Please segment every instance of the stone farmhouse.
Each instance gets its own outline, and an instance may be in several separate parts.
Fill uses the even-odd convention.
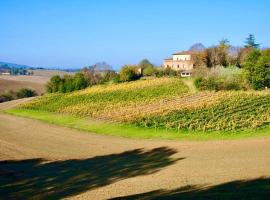
[[[191,76],[191,72],[194,66],[194,62],[192,60],[192,52],[190,51],[181,51],[183,52],[179,52],[172,54],[172,58],[164,59],[163,65],[164,69],[169,68],[174,69],[172,70],[180,71],[182,77],[184,77]]]

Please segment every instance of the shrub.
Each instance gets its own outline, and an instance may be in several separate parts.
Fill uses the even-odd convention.
[[[52,93],[57,92],[58,92],[59,88],[59,84],[60,85],[62,81],[60,76],[58,75],[54,75],[56,76],[52,76],[49,83],[46,85],[47,91],[48,92]]]
[[[202,77],[198,77],[194,79],[194,85],[197,89],[202,90],[203,85],[203,81],[206,80]]]
[[[81,73],[76,73],[73,79],[74,90],[80,90],[86,88],[87,84],[85,79],[84,78],[83,74]]]
[[[213,90],[217,91],[224,90],[239,90],[243,88],[243,86],[241,82],[234,79],[227,79],[215,77],[204,78],[202,77],[196,77],[194,81],[194,86],[199,90]]]
[[[103,78],[103,82],[107,82],[111,81],[116,77],[119,75],[114,71],[108,71],[104,73]]]
[[[17,98],[21,98],[30,97],[37,96],[37,93],[33,90],[25,88],[21,89],[17,92]]]
[[[157,73],[157,69],[155,67],[151,66],[148,67],[143,70],[143,76],[152,76],[156,74]]]
[[[12,95],[13,94],[7,93],[3,93],[5,94],[0,95],[0,103],[13,100],[14,99]]]
[[[123,67],[122,68],[120,71],[120,81],[124,82],[128,81],[132,81],[138,79],[139,77],[136,72],[136,68],[131,66],[127,66],[127,65]]]
[[[120,75],[119,74],[115,74],[117,75],[112,79],[113,83],[120,83],[121,82],[120,79]]]
[[[251,52],[248,55],[244,65],[245,72],[246,78],[252,87],[253,89],[257,90],[262,89],[266,87],[270,88],[270,52],[269,50],[265,50],[261,51],[256,49]]]

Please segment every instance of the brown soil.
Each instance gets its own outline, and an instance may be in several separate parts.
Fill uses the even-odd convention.
[[[45,83],[50,79],[46,77],[30,76],[1,76],[0,74],[0,95],[11,90],[16,92],[17,91],[23,88],[28,88],[36,91],[39,95],[46,92]]]
[[[92,134],[80,131],[48,124],[34,120],[4,114],[0,114],[0,199],[59,199],[63,198],[94,199],[105,199],[118,197],[122,199],[146,199],[198,199],[203,197],[209,199],[264,199],[270,196],[270,138],[226,141],[189,142],[179,141],[144,140],[138,140]]]

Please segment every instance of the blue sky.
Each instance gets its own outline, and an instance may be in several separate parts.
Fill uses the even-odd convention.
[[[270,22],[269,18],[270,0],[264,0],[147,0],[19,0],[0,0],[0,19],[1,23],[0,40],[0,61],[12,62],[34,66],[47,66],[80,67],[93,64],[99,61],[105,61],[117,68],[124,64],[136,64],[143,58],[147,58],[154,63],[160,65],[163,58],[169,57],[172,52],[188,49],[193,43],[200,42],[207,46],[215,44],[222,38],[228,38],[232,45],[241,45],[249,33],[255,34],[256,40],[264,46],[270,46]]]

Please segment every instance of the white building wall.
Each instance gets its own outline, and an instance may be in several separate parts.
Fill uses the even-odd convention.
[[[187,60],[191,60],[191,55],[173,55],[173,60],[175,61],[180,60],[184,60],[182,61]]]

